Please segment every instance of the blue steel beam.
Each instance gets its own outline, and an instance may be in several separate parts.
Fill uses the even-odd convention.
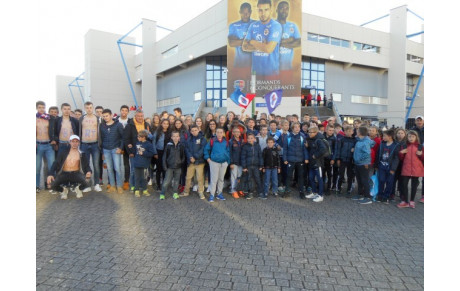
[[[136,46],[141,48],[143,47],[142,45],[126,42],[124,42],[119,40],[118,42],[119,44],[123,44],[127,45]]]
[[[71,89],[71,85],[69,83],[68,87],[71,94],[71,96],[75,106],[75,108],[78,108],[74,97]]]
[[[125,71],[128,81],[131,91],[134,102],[136,106],[137,109],[138,107],[138,106],[134,90],[131,79],[129,75],[128,69],[125,61],[124,56],[122,51],[121,46],[119,42],[117,42],[117,43],[121,57],[122,61]]]
[[[424,18],[420,16],[411,10],[409,9],[406,10],[411,13],[417,17],[424,21]]]
[[[142,25],[143,22],[141,22],[137,25],[126,34],[119,39],[118,41],[124,41],[122,40],[126,37],[138,27],[141,25]]]
[[[418,92],[419,87],[424,75],[424,67],[423,65],[421,73],[412,97],[411,102],[408,109],[405,119],[405,124],[407,124],[407,121],[410,115],[411,110]]]
[[[167,28],[157,25],[157,27],[168,31],[173,32],[173,30]]]
[[[360,26],[364,26],[368,24],[372,23],[381,19],[388,17],[390,14],[386,14],[388,15],[385,15],[376,19],[370,21],[360,25]]]
[[[420,31],[422,32],[419,32],[405,36],[408,38],[411,38],[419,35],[424,34],[424,31]]]

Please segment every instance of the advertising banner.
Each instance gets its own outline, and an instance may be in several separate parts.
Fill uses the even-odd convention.
[[[302,5],[301,0],[228,0],[228,41],[227,50],[228,86],[227,91],[230,96],[238,88],[243,94],[254,93],[257,98],[262,98],[267,94],[275,90],[283,90],[283,102],[291,97],[301,97],[301,49]],[[237,105],[230,102],[229,110]],[[277,104],[277,108],[283,107],[283,103]]]

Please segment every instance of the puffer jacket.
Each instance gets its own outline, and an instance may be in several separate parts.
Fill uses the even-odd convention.
[[[165,151],[163,155],[163,169],[167,170],[168,168],[175,169],[181,168],[186,159],[185,149],[184,145],[180,142],[176,145],[171,141],[166,146]]]
[[[306,138],[304,135],[299,132],[297,135],[290,133],[286,136],[283,145],[283,161],[293,162],[294,163],[299,162],[303,162],[309,159],[309,154],[305,146]]]
[[[239,166],[241,165],[241,153],[242,147],[244,143],[242,138],[240,135],[240,140],[236,140],[235,137],[232,137],[229,142],[230,160],[230,164],[233,164]]]
[[[190,159],[192,156],[195,160],[194,164],[196,165],[205,163],[204,156],[204,148],[206,144],[206,140],[203,136],[203,135],[198,134],[198,136],[194,137],[196,136],[190,135],[190,136],[186,143],[186,148],[187,164],[191,163]]]
[[[367,165],[371,164],[371,149],[375,144],[376,143],[372,140],[367,136],[363,138],[357,138],[357,141],[355,147],[354,153],[353,154],[353,158],[355,165]]]
[[[346,137],[346,136],[336,142],[336,152],[335,156],[336,160],[339,160],[345,162],[351,162],[353,159],[353,153],[351,150],[354,148],[357,141],[356,138],[350,137]]]
[[[262,168],[264,164],[262,156],[262,152],[259,144],[257,143],[252,144],[248,143],[247,143],[242,147],[241,154],[241,165],[243,168],[247,168],[251,166]]]
[[[318,132],[316,136],[312,138],[307,138],[309,157],[309,166],[313,168],[321,167],[324,168],[324,155],[328,150],[327,146],[326,146],[325,142],[328,142],[321,133]],[[315,156],[315,158],[312,157]]]
[[[402,169],[401,174],[402,176],[417,177],[424,177],[424,150],[422,145],[422,155],[417,157],[416,152],[418,151],[419,143],[415,142],[413,143],[407,143],[407,153],[405,154],[399,153],[399,157],[402,163]],[[402,149],[406,146],[402,146],[401,151]]]

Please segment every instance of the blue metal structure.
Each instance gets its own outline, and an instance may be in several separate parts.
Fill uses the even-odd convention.
[[[405,36],[408,38],[411,38],[419,35],[424,34],[424,31],[420,31],[422,32],[419,32]]]
[[[424,21],[424,18],[420,16],[411,10],[409,9],[406,10],[411,13],[420,19]]]
[[[377,21],[379,20],[387,17],[391,15],[390,14],[386,14],[386,15],[380,17],[365,23],[364,23],[359,26],[364,26]]]
[[[410,100],[411,100],[411,102],[408,109],[405,119],[405,123],[407,123],[407,121],[410,115],[411,110],[418,92],[419,87],[424,75],[424,67],[423,65],[421,73],[418,80],[417,84],[412,97]]]
[[[85,102],[84,97],[82,92],[80,88],[85,87],[78,83],[78,81],[82,81],[86,79],[81,78],[82,74],[83,76],[85,72],[83,72],[68,84],[68,87],[75,106],[75,109],[79,108],[78,107],[73,94],[71,86],[72,87],[78,87],[82,101],[83,105]],[[76,85],[74,84],[75,82],[76,84]]]

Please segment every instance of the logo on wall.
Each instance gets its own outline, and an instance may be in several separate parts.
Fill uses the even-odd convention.
[[[240,88],[238,89],[243,90],[245,86],[245,81],[243,80],[238,80],[234,81],[234,89]]]

